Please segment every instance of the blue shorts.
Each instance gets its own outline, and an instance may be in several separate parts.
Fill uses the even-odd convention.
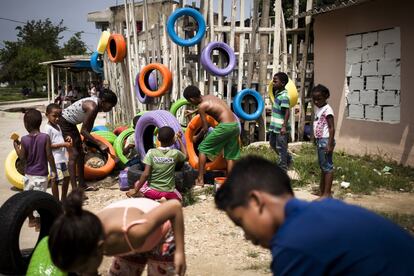
[[[320,139],[316,139],[317,150],[319,165],[322,171],[326,173],[332,172],[334,168],[333,163],[333,152],[329,153],[325,152],[328,144],[329,138],[318,138]],[[334,144],[335,146],[335,141]]]

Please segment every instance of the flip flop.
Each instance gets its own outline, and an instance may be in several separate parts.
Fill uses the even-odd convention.
[[[81,188],[85,191],[97,191],[100,189],[98,187],[90,186],[86,186]]]

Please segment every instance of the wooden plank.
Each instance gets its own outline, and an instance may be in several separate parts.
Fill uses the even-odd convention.
[[[273,49],[273,65],[272,76],[280,70],[279,68],[280,58],[280,27],[281,19],[280,21],[281,15],[281,11],[282,7],[281,4],[281,0],[276,0],[275,3],[274,7],[275,19],[275,24],[273,28],[274,32],[273,33],[274,44]]]
[[[218,26],[215,27],[215,32],[217,33],[218,41],[223,41],[223,33],[220,31],[218,31],[218,28],[222,27],[223,19],[223,10],[224,6],[223,4],[223,0],[219,0],[218,3]],[[219,77],[218,80],[218,84],[217,91],[218,97],[223,98],[224,96],[224,85],[223,78]],[[219,58],[219,66],[222,66],[223,64],[223,60],[221,56]]]
[[[215,40],[215,36],[214,31],[215,27],[214,22],[214,0],[209,0],[208,11],[208,15],[209,15],[208,19],[209,25],[208,23],[209,31],[209,42],[211,42]],[[207,94],[214,94],[214,91],[213,82],[215,78],[213,75],[209,75],[208,80],[208,87]]]
[[[249,56],[248,62],[247,83],[247,87],[250,88],[251,86],[253,75],[254,59],[255,61],[254,56],[256,52],[256,35],[258,27],[258,5],[259,5],[258,1],[253,1],[253,15],[251,19],[250,26],[252,26],[250,35]]]
[[[252,27],[236,27],[232,30],[236,33],[249,33],[252,31]],[[215,32],[223,32],[228,33],[232,31],[231,26],[215,26]],[[274,27],[258,27],[257,32],[270,34],[274,33]],[[286,29],[287,34],[296,33],[301,33],[305,32],[305,28],[299,28],[295,29]]]
[[[245,41],[245,35],[246,34],[243,33],[239,34],[239,45],[238,66],[238,76],[237,87],[237,91],[241,91],[243,86],[242,87],[244,76],[244,61]],[[245,15],[245,0],[240,0],[240,27],[244,27]]]
[[[237,9],[236,0],[232,0],[231,17],[231,27],[230,38],[230,42],[229,44],[232,49],[234,49],[235,37],[235,32],[234,32],[236,17],[236,13]],[[232,85],[233,81],[232,80],[233,74],[232,72],[228,75],[227,88],[227,105],[230,106],[232,101],[232,97],[231,95],[232,89]]]

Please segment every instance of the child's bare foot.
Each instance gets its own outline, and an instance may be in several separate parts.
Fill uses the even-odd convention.
[[[133,198],[144,197],[144,196],[138,189],[138,191],[134,189],[130,189],[127,193],[126,191],[126,196],[129,198]]]

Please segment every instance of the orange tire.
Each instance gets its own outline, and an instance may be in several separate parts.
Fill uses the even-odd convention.
[[[192,140],[193,137],[202,126],[202,122],[200,116],[201,115],[196,115],[189,123],[185,132],[186,144],[187,151],[189,160],[189,164],[195,169],[198,169],[199,159],[197,154],[196,154]],[[205,166],[205,171],[218,170],[225,170],[227,166],[226,160],[223,157],[221,153],[220,155],[210,162],[207,162]],[[213,127],[217,126],[218,122],[208,115],[206,118],[209,125]]]
[[[170,70],[165,65],[157,63],[152,63],[142,68],[139,78],[139,86],[143,93],[150,97],[159,97],[167,93],[170,89],[172,85],[172,74]],[[149,75],[153,70],[157,70],[161,73],[163,80],[163,81],[161,85],[158,89],[158,90],[153,91],[146,87],[145,79],[146,75]]]
[[[107,46],[107,51],[109,60],[115,63],[122,62],[126,55],[126,43],[124,38],[123,35],[119,34],[112,34],[109,38]]]
[[[84,169],[84,176],[85,180],[90,180],[101,179],[105,177],[109,174],[111,173],[115,166],[115,161],[111,156],[109,153],[108,156],[107,161],[103,167],[98,168],[94,168],[90,167],[85,164]],[[114,156],[116,156],[113,146],[104,138],[98,135],[92,133],[91,135],[97,140],[103,143],[108,146],[109,150],[110,153]]]

